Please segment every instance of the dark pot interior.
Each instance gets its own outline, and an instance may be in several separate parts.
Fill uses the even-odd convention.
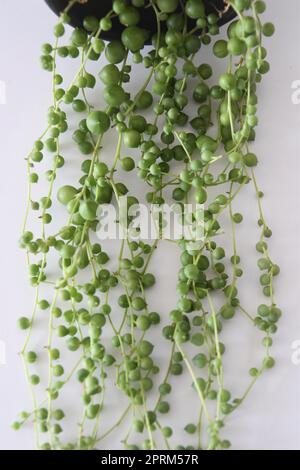
[[[89,0],[84,4],[75,4],[72,8],[69,14],[71,18],[71,25],[74,27],[82,27],[83,19],[87,16],[94,16],[100,19],[106,15],[111,9],[112,0]],[[147,8],[143,12],[139,26],[147,30],[152,33],[155,33],[156,29],[156,20],[154,12],[151,8]],[[119,38],[124,28],[116,18],[113,22],[113,27],[111,31],[103,33],[102,38],[110,40]],[[216,13],[216,9],[221,12],[225,10],[225,4],[223,0],[204,0],[207,13]],[[68,0],[45,0],[48,5],[57,15],[65,9],[68,4]],[[236,15],[232,8],[230,8],[222,14],[218,23],[221,26],[231,21]],[[191,19],[190,26],[194,27],[194,22]]]

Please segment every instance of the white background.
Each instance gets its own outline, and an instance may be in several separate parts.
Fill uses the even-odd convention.
[[[234,449],[300,450],[300,367],[292,363],[292,343],[300,338],[299,289],[299,203],[300,106],[292,103],[292,83],[300,78],[300,62],[297,47],[300,40],[299,18],[300,4],[298,0],[268,0],[268,19],[276,24],[276,36],[266,43],[272,68],[259,89],[259,113],[260,121],[255,148],[260,160],[257,176],[266,194],[264,201],[266,214],[274,233],[270,250],[283,271],[277,285],[278,302],[284,313],[276,340],[275,354],[277,367],[261,379],[245,404],[229,421],[227,437],[232,440]],[[1,317],[0,340],[6,347],[6,364],[0,365],[0,449],[31,449],[33,445],[32,428],[26,428],[17,433],[9,428],[19,411],[30,404],[18,353],[23,339],[16,327],[16,321],[19,316],[28,314],[33,298],[33,293],[27,284],[24,258],[17,245],[24,211],[26,186],[24,157],[45,125],[46,111],[50,102],[50,75],[41,70],[39,63],[40,44],[52,40],[52,29],[55,18],[42,0],[11,1],[1,0],[0,31],[1,56],[0,80],[6,83],[7,103],[0,105],[1,139],[1,171],[0,190],[1,212],[0,246],[1,271]],[[247,383],[246,372],[248,367],[256,365],[259,354],[259,335],[237,320],[226,336],[234,348],[229,350],[226,366],[234,388]],[[255,226],[254,197],[246,191],[241,197],[241,207],[248,216],[248,221],[240,231],[242,250],[250,267],[250,276],[243,295],[252,309],[260,302],[255,268],[256,254],[253,247],[258,236]],[[166,315],[174,305],[175,272],[177,265],[174,251],[166,248],[156,258],[153,266],[165,296],[152,295],[151,306]],[[176,423],[194,413],[180,379],[178,383],[180,404],[174,419]],[[211,53],[209,48],[204,54],[204,61],[211,61]],[[118,447],[118,441],[109,441],[107,446]],[[69,163],[68,172],[77,161]]]

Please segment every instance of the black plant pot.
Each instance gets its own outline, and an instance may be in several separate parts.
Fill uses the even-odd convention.
[[[87,16],[94,16],[100,19],[104,17],[111,9],[112,4],[112,0],[87,0],[87,2],[83,4],[75,4],[72,8],[69,14],[71,19],[71,25],[74,27],[82,27],[83,23],[83,19]],[[222,0],[204,0],[207,13],[225,12],[220,15],[219,26],[223,25],[231,21],[236,15],[232,8],[225,9],[225,2]],[[139,26],[147,30],[151,33],[156,33],[156,18],[152,8],[143,9],[143,12]],[[108,32],[102,34],[102,38],[110,40],[119,38],[124,28],[116,18],[113,22],[113,28]],[[65,9],[68,4],[68,0],[45,0],[51,9],[58,15]],[[190,20],[190,26],[194,27],[194,22]]]

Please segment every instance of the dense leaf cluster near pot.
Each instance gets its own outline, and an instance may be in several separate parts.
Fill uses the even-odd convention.
[[[86,21],[85,20],[86,17],[95,17],[99,20],[107,15],[112,5],[112,0],[107,0],[100,3],[96,0],[88,0],[87,2],[75,4],[69,12],[69,24],[74,27],[85,28]],[[218,26],[226,24],[236,17],[236,13],[231,7],[227,9],[227,3],[223,0],[203,0],[205,7],[206,14],[214,13],[218,13]],[[157,22],[156,15],[153,8],[147,8],[147,3],[143,2],[143,5],[133,5],[136,7],[146,6],[140,15],[138,26],[147,31],[147,35],[146,44],[151,44],[151,32],[157,31]],[[123,20],[128,18],[126,13],[120,17],[116,15],[111,18],[112,24],[112,28],[101,32],[101,39],[110,40],[119,39],[120,35],[127,25]],[[59,15],[64,9],[68,0],[45,0],[52,10]],[[197,18],[194,19],[188,15],[186,18],[187,29],[191,30],[195,27]],[[187,0],[181,0],[178,4],[176,12],[180,13],[183,5]],[[167,29],[166,21],[162,17],[160,25],[163,32]],[[220,14],[217,12],[223,12]]]
[[[18,429],[27,422],[33,423],[37,447],[43,449],[95,449],[124,422],[128,422],[129,430],[123,441],[125,449],[227,449],[231,444],[226,438],[225,419],[241,405],[260,376],[274,366],[271,348],[281,314],[274,297],[274,280],[280,271],[269,255],[268,240],[272,234],[263,214],[262,197],[255,175],[258,158],[250,149],[258,122],[256,87],[270,68],[262,39],[273,34],[274,26],[270,23],[261,23],[266,4],[259,0],[235,0],[227,3],[237,12],[238,19],[229,25],[227,40],[217,38],[219,12],[207,16],[202,1],[188,0],[180,13],[174,13],[180,4],[179,0],[115,0],[108,15],[99,22],[96,18],[86,17],[84,24],[86,30],[74,29],[69,42],[65,35],[73,0],[54,29],[54,42],[42,46],[41,64],[53,76],[53,103],[49,110],[46,129],[35,143],[27,159],[29,189],[27,210],[20,244],[26,252],[30,281],[35,290],[35,301],[32,314],[19,318],[19,326],[27,334],[21,354],[33,401],[33,410],[23,412],[13,426]],[[171,312],[152,312],[146,294],[157,282],[151,271],[151,257],[160,247],[159,239],[151,244],[127,238],[113,260],[93,238],[97,223],[97,212],[103,203],[119,202],[120,196],[127,196],[129,206],[139,202],[123,182],[125,171],[144,181],[147,203],[163,204],[171,187],[173,201],[205,204],[204,220],[205,224],[204,243],[196,250],[183,238],[178,244],[181,250],[177,289],[178,301]],[[244,316],[250,328],[258,328],[262,333],[263,354],[261,363],[251,368],[249,388],[235,398],[231,392],[223,362],[226,347],[221,340],[223,328],[229,329],[236,316]],[[252,185],[257,199],[259,236],[256,246],[264,303],[245,309],[238,281],[243,275],[243,259],[250,254],[239,252],[238,225],[243,223],[243,215],[234,211],[235,202],[246,185]],[[183,386],[179,378],[184,371],[188,372],[194,392],[195,422],[183,423],[184,430],[190,437],[190,446],[183,446],[168,421],[173,387]],[[65,442],[63,425],[65,413],[57,404],[64,395],[64,385],[75,379],[81,384],[82,396],[78,398],[78,407],[82,407],[82,418],[71,442]],[[60,147],[65,135],[71,132],[74,140],[74,153],[82,153],[81,177],[75,187],[67,182],[61,188],[56,188],[56,177],[66,163]],[[108,383],[115,382],[117,388],[128,398],[128,405],[116,423],[101,423]],[[31,351],[36,322],[41,315],[49,315],[49,334],[46,348],[49,366],[47,384],[39,377],[39,360],[45,345]],[[157,18],[157,33],[152,37],[153,48],[144,49],[146,35],[139,23],[144,8],[152,8]],[[52,298],[43,298],[43,287],[49,285],[47,261],[50,252],[56,253],[58,270]],[[71,84],[66,84],[57,64],[57,57],[77,59],[79,68]],[[131,60],[146,70],[147,78],[142,88],[131,96],[125,84],[133,80]],[[223,72],[218,78],[209,64],[201,63],[200,49],[211,45],[216,57],[223,61]],[[46,175],[48,187],[40,200],[34,200],[35,185],[39,183],[39,163],[45,158],[51,163]],[[66,221],[57,234],[50,230],[55,213],[51,208],[55,197],[65,207]],[[105,43],[100,37],[102,31],[109,31],[116,15],[125,28],[120,40]],[[110,129],[114,131],[116,151],[109,164],[103,162],[101,157]],[[89,90],[97,87],[102,91],[107,107],[100,109],[91,108]],[[222,246],[222,218],[225,214],[230,222],[230,251]],[[104,55],[108,63],[95,76],[88,72],[89,61],[97,61]],[[66,351],[78,359],[73,370],[66,370],[63,361]],[[36,215],[42,229],[33,234],[28,227],[30,214]],[[169,343],[170,355],[168,360],[159,357],[161,341]],[[77,129],[69,129],[69,116],[78,112],[79,122]],[[152,328],[157,331],[155,344],[149,341],[147,334]],[[115,307],[112,302],[117,286],[122,292]],[[193,31],[186,28],[188,17],[197,21]],[[83,284],[77,280],[82,271],[90,279]],[[130,149],[139,149],[139,159],[130,156]],[[103,341],[104,332],[110,331],[111,343]],[[39,401],[38,389],[45,390],[45,400]],[[167,32],[161,30],[161,21],[167,22]],[[187,106],[192,104],[193,116],[187,113]]]

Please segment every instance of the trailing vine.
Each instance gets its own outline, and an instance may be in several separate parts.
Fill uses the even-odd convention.
[[[113,0],[111,10],[101,21],[89,16],[84,21],[84,29],[75,29],[67,40],[67,29],[72,9],[78,1],[72,0],[54,28],[54,42],[42,45],[42,67],[52,75],[52,99],[46,126],[27,157],[28,193],[26,214],[20,244],[25,251],[29,274],[35,297],[32,314],[19,318],[19,326],[26,335],[21,355],[34,409],[22,413],[13,425],[16,430],[29,423],[34,426],[36,448],[45,450],[72,449],[95,450],[124,423],[130,427],[121,444],[127,449],[227,449],[232,445],[225,437],[225,419],[241,406],[259,377],[276,364],[270,352],[281,312],[276,303],[274,281],[280,270],[269,254],[268,239],[273,235],[264,215],[262,204],[263,195],[255,175],[258,158],[250,149],[257,124],[257,86],[269,69],[262,37],[273,35],[274,26],[261,20],[266,7],[262,0],[234,0],[225,2],[225,11],[233,7],[238,19],[229,24],[227,40],[214,38],[219,34],[218,21],[223,12],[207,15],[202,0]],[[147,204],[161,206],[171,200],[181,204],[196,203],[204,206],[204,235],[200,245],[191,245],[188,239],[178,241],[181,267],[178,274],[177,299],[171,312],[152,312],[146,296],[157,282],[151,271],[152,256],[160,249],[160,236],[150,242],[133,239],[127,231],[118,251],[111,258],[96,238],[100,206],[112,203],[119,207],[121,197],[126,196],[129,208],[140,202],[123,182],[125,171],[144,182]],[[236,398],[231,395],[223,360],[226,348],[222,341],[222,332],[241,314],[250,325],[263,333],[263,361],[250,370],[249,387]],[[243,258],[238,246],[238,227],[243,221],[243,215],[235,211],[235,204],[245,186],[252,186],[257,202],[259,236],[257,243],[259,278],[265,303],[245,309],[239,290]],[[194,389],[196,417],[194,422],[184,423],[185,432],[190,435],[190,446],[184,447],[178,441],[178,431],[170,426],[166,415],[170,410],[172,386],[185,370]],[[64,438],[63,421],[66,413],[61,407],[68,399],[64,386],[78,381],[81,391],[81,418],[70,442]],[[64,143],[72,131],[74,160],[82,153],[81,176],[76,186],[69,182],[58,188],[57,177],[65,166]],[[127,400],[127,405],[116,423],[103,423],[108,388],[112,383]],[[145,7],[153,9],[158,24],[150,49],[144,47],[148,34],[138,26]],[[223,61],[223,73],[215,78],[211,65],[201,62],[201,48],[211,45],[216,57]],[[60,58],[70,58],[78,62],[78,69],[71,83],[66,83],[59,69]],[[48,343],[36,348],[33,337],[36,325],[47,315]],[[134,82],[133,64],[146,70],[145,83],[133,95],[127,91],[127,82]],[[100,35],[110,30],[116,17],[125,28],[119,41],[104,42]],[[65,209],[65,223],[60,229],[55,227],[56,198]],[[97,77],[88,71],[90,61],[97,62],[103,55],[107,61]],[[93,102],[89,92],[98,87],[99,78],[105,106]],[[169,358],[158,357],[161,342],[169,343]],[[115,154],[104,159],[107,142],[115,142]],[[47,160],[46,186],[39,171],[41,162]],[[47,378],[41,361],[45,354],[48,362]],[[155,329],[156,344],[150,341],[149,333]],[[43,196],[37,201],[38,187],[43,189]],[[189,19],[195,20],[196,27],[189,28]],[[74,114],[79,117],[76,129],[73,123]],[[126,156],[131,151],[139,157]]]

